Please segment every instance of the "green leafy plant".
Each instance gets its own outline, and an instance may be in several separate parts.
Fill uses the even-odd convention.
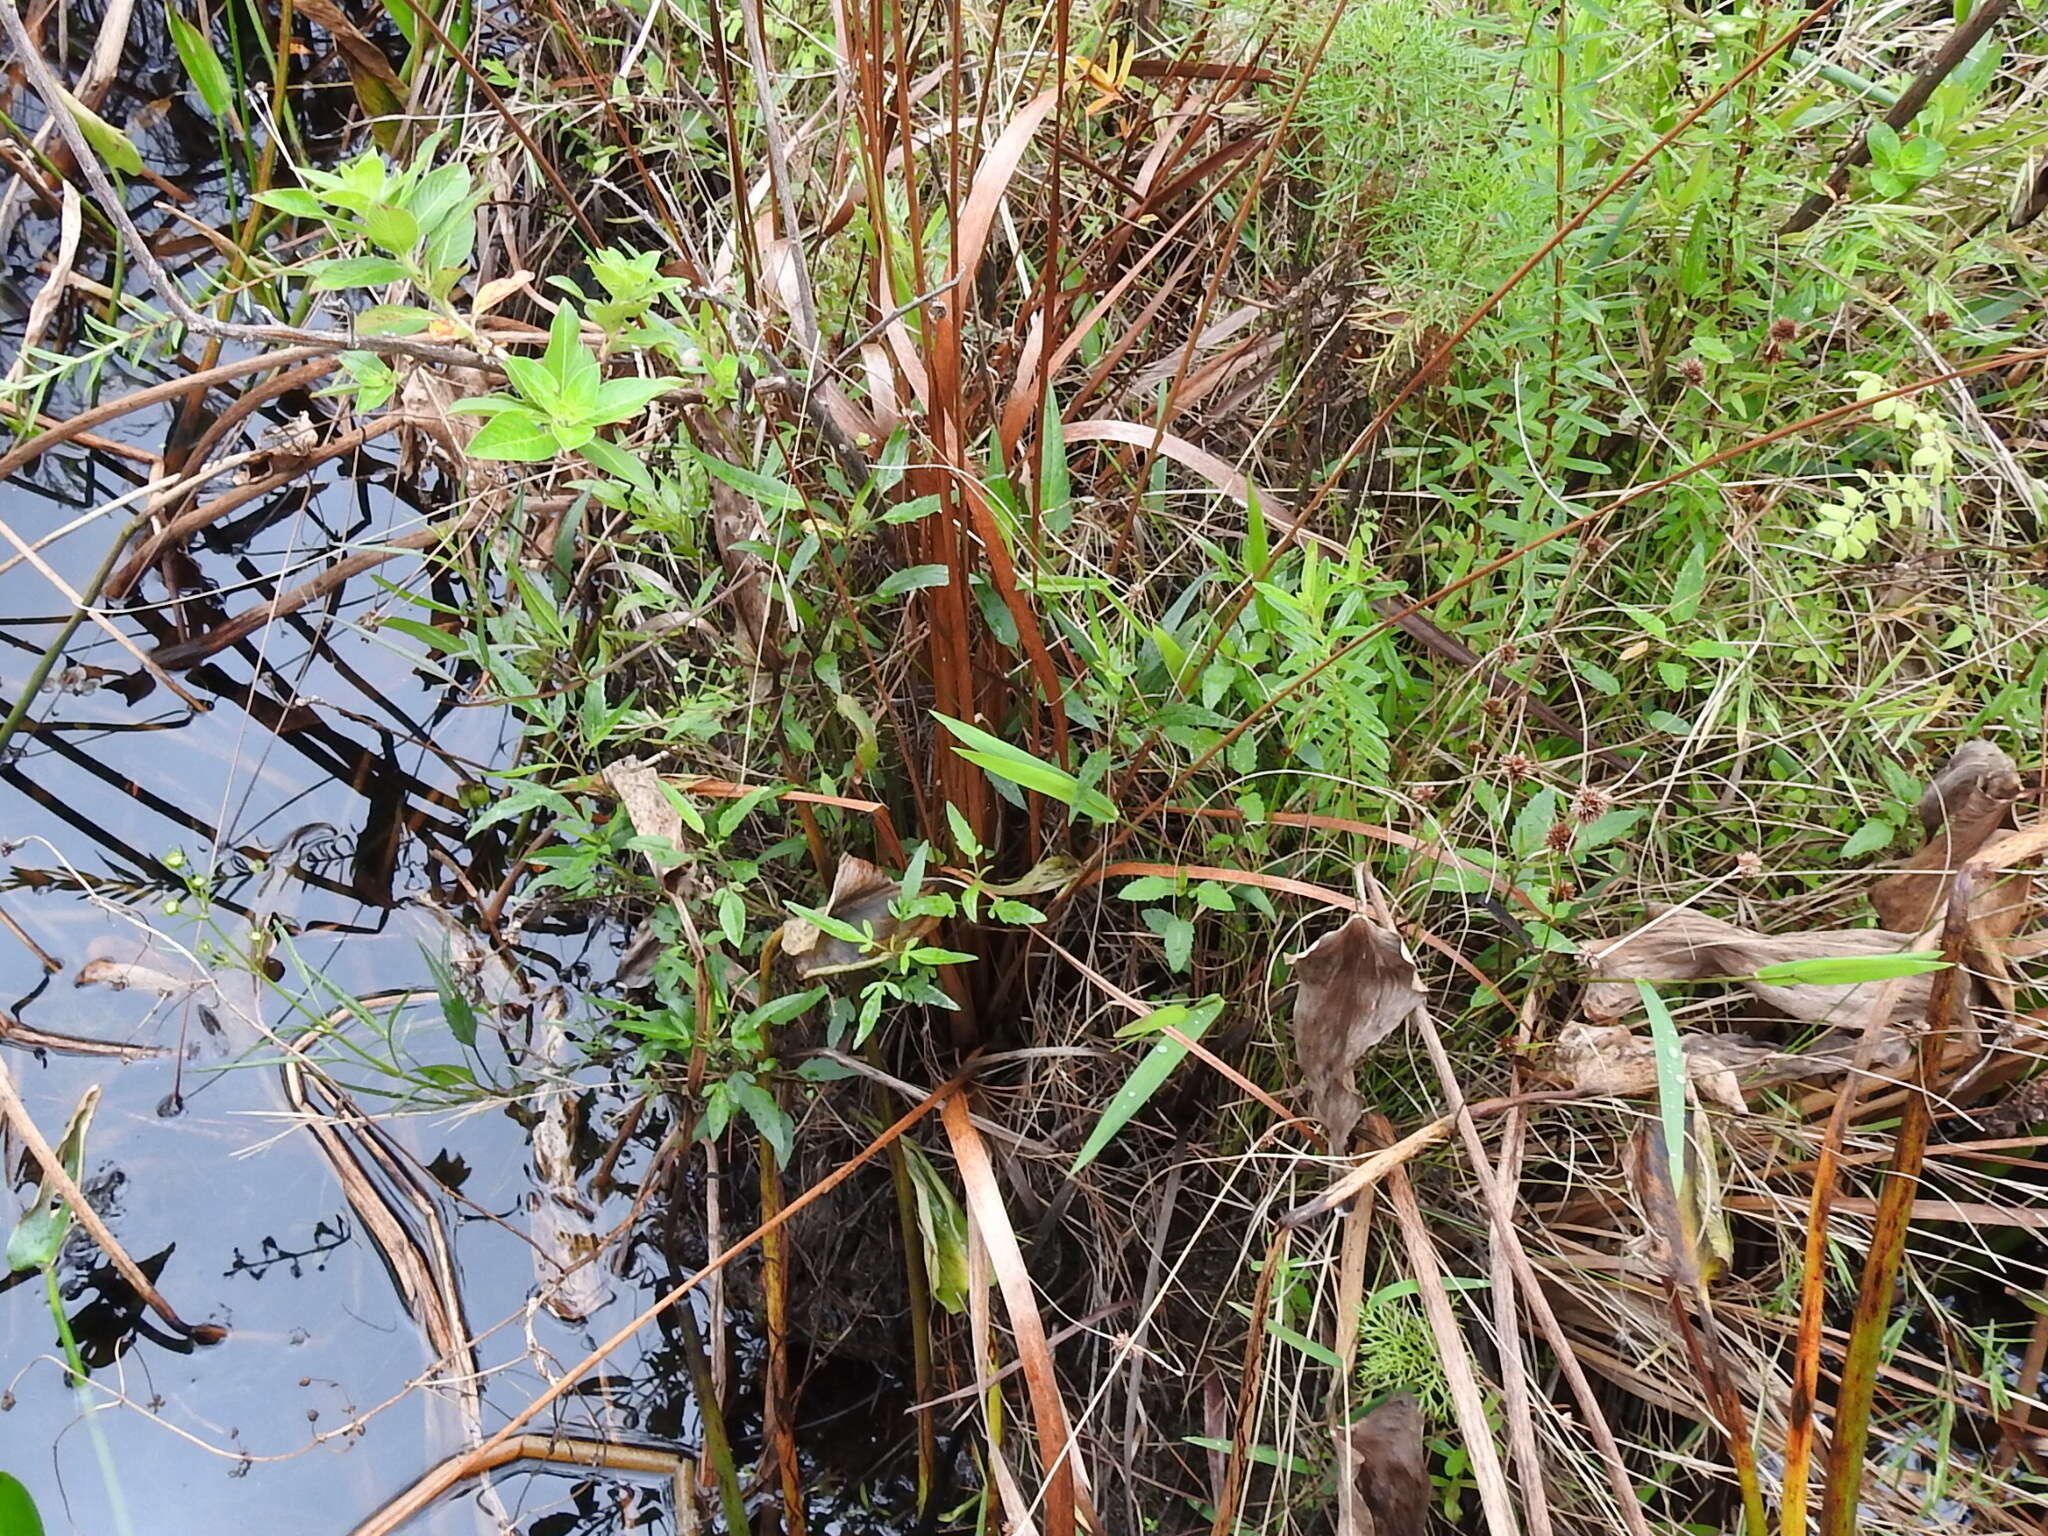
[[[563,302],[554,316],[547,348],[539,360],[509,355],[502,361],[514,393],[474,397],[457,402],[450,411],[489,417],[467,448],[477,458],[529,462],[548,460],[562,453],[580,451],[604,469],[614,468],[624,452],[597,441],[597,431],[640,416],[654,399],[678,386],[674,378],[625,377],[606,379],[598,356],[581,341],[579,316],[573,303]]]
[[[372,248],[370,254],[328,257],[301,270],[315,291],[336,291],[412,283],[446,314],[454,288],[469,269],[474,247],[476,198],[467,166],[458,161],[436,164],[431,142],[405,170],[392,171],[381,154],[370,150],[332,171],[302,168],[302,187],[271,189],[258,196],[263,205],[325,225],[337,239],[362,241]],[[362,329],[390,334],[414,334],[434,322],[434,313],[416,308],[392,307],[367,313],[358,322]]]

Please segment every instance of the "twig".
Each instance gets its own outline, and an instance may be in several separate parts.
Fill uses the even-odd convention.
[[[82,613],[102,629],[173,694],[196,713],[205,714],[211,706],[191,695],[125,632],[76,591],[35,549],[21,538],[4,519],[0,519],[0,535],[72,605],[75,613]]]
[[[382,541],[378,547],[348,555],[314,577],[268,601],[245,610],[194,639],[162,647],[154,653],[159,666],[180,670],[189,668],[275,621],[333,592],[355,576],[405,552],[433,548],[451,535],[468,530],[476,520],[473,515]]]
[[[229,1336],[226,1327],[212,1323],[191,1325],[184,1322],[91,1207],[84,1194],[42,1134],[19,1095],[4,1059],[0,1059],[0,1114],[28,1148],[52,1188],[66,1202],[73,1215],[131,1289],[168,1327],[196,1344],[217,1344]]]
[[[1512,1536],[1519,1528],[1467,1344],[1449,1299],[1435,1245],[1405,1170],[1396,1167],[1387,1180],[1387,1195],[1403,1238],[1422,1307],[1433,1331],[1489,1532],[1494,1536]],[[1383,1118],[1374,1116],[1379,1131],[1388,1129]]]
[[[89,408],[60,423],[47,424],[37,419],[43,430],[0,456],[0,481],[7,478],[49,450],[73,439],[83,439],[93,427],[117,418],[248,373],[283,367],[325,355],[321,347],[301,347],[268,354],[232,360],[173,380],[165,380]]]
[[[1451,1061],[1426,1005],[1419,1002],[1411,1016],[1428,1052],[1480,1188],[1498,1247],[1505,1255],[1526,1306],[1550,1346],[1597,1447],[1623,1522],[1633,1536],[1650,1536],[1648,1524],[1613,1433],[1522,1244],[1508,1194],[1488,1156]],[[1406,1185],[1405,1174],[1388,1186],[1396,1201]],[[1392,920],[1376,890],[1373,897],[1383,922]],[[1534,1498],[1543,1498],[1541,1477],[1535,1476]]]
[[[1923,108],[1941,82],[1961,64],[1978,41],[2012,6],[2013,0],[1984,0],[1955,30],[1886,113],[1882,121],[1894,131],[1904,130]],[[1777,231],[1782,237],[1809,229],[1844,198],[1853,170],[1870,162],[1869,128],[1864,128],[1841,157],[1822,188],[1810,195]]]

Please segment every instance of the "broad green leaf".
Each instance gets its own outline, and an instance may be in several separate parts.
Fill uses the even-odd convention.
[[[1694,542],[1674,581],[1669,606],[1669,616],[1675,622],[1681,624],[1689,622],[1695,617],[1706,583],[1706,549],[1703,543]]]
[[[1169,1037],[1158,1041],[1138,1064],[1110,1102],[1081,1149],[1068,1173],[1070,1177],[1091,1163],[1158,1090],[1188,1053],[1189,1046],[1180,1040]],[[1173,1026],[1189,1042],[1197,1041],[1223,1010],[1223,998],[1206,999],[1201,1005],[1169,1004],[1147,1015],[1133,1026],[1158,1030]]]
[[[44,1536],[44,1527],[36,1506],[26,1487],[12,1475],[0,1471],[0,1536]]]
[[[950,569],[942,564],[925,564],[896,569],[875,588],[875,595],[885,600],[923,589],[945,585],[950,579]]]
[[[544,411],[551,411],[562,399],[561,385],[551,369],[539,359],[517,356],[507,356],[500,360],[508,381],[519,395]]]
[[[399,261],[386,257],[366,255],[317,262],[303,269],[314,291],[331,291],[379,286],[401,281],[407,277],[407,270]]]
[[[579,446],[578,451],[585,459],[605,473],[629,485],[646,496],[653,496],[656,488],[653,478],[643,463],[630,451],[604,439],[594,437]]]
[[[773,1151],[779,1163],[786,1167],[793,1153],[793,1127],[787,1115],[769,1090],[749,1077],[736,1077],[728,1081],[728,1088],[734,1101]]]
[[[376,204],[365,210],[361,216],[362,231],[371,242],[395,257],[410,255],[418,244],[420,236],[419,223],[410,212],[402,208],[387,204]]]
[[[608,425],[627,420],[642,414],[653,400],[679,386],[682,381],[672,378],[626,377],[604,381],[598,389],[595,409],[591,418],[595,425]]]
[[[1117,820],[1118,813],[1114,803],[1098,790],[1083,785],[1072,775],[983,730],[935,711],[934,715],[956,739],[955,752],[984,771],[1028,791],[1041,793],[1100,822]]]
[[[139,150],[123,131],[114,127],[88,108],[60,84],[57,89],[64,105],[70,113],[90,147],[110,168],[128,175],[140,175],[144,167]]]
[[[1178,892],[1179,882],[1171,877],[1157,876],[1142,876],[1129,881],[1117,893],[1120,898],[1129,901],[1154,901],[1173,896]]]
[[[1185,972],[1191,962],[1196,930],[1191,920],[1167,908],[1155,907],[1146,909],[1141,915],[1145,925],[1161,938],[1168,968],[1176,973]]]
[[[1828,957],[1786,961],[1758,968],[1752,978],[1763,983],[1794,985],[1852,985],[1927,974],[1948,968],[1939,951],[1928,950],[1877,955]]]
[[[205,34],[179,11],[172,0],[165,0],[166,19],[171,39],[189,78],[212,116],[223,123],[229,118],[232,95],[227,73]]]
[[[1864,822],[1845,842],[1840,851],[1839,857],[1845,860],[1859,858],[1867,854],[1879,851],[1889,846],[1896,836],[1897,828],[1893,823],[1879,818],[1872,818]]]
[[[310,192],[297,188],[278,188],[263,192],[256,197],[258,203],[296,217],[319,220],[325,217],[325,206]]]
[[[748,1027],[763,1030],[780,1026],[797,1017],[827,995],[824,987],[814,987],[805,991],[776,998],[750,1011],[746,1021]]]
[[[432,312],[418,306],[383,304],[370,307],[356,316],[355,327],[357,334],[407,336],[417,334],[427,329],[436,318]]]
[[[1584,681],[1601,693],[1611,696],[1618,695],[1622,686],[1619,679],[1609,671],[1583,658],[1571,658],[1571,665]]]
[[[552,458],[562,447],[542,418],[522,407],[497,414],[481,428],[467,448],[470,455],[479,459],[521,462],[537,462]]]

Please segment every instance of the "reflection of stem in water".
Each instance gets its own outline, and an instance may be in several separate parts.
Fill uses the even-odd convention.
[[[68,1362],[67,1384],[71,1389],[95,1452],[115,1527],[120,1536],[131,1536],[132,1530],[111,1449],[98,1422],[99,1409],[91,1405],[83,1359],[64,1309],[57,1279],[57,1266],[52,1263],[45,1267],[47,1297]]]

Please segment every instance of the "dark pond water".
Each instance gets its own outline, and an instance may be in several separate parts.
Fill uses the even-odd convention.
[[[335,1006],[309,975],[359,995],[423,986],[429,996],[396,1033],[401,1060],[457,1063],[426,956],[447,950],[448,932],[411,898],[446,880],[427,850],[459,855],[458,764],[503,761],[505,721],[491,709],[447,708],[393,646],[357,626],[389,593],[360,582],[333,608],[272,629],[188,679],[215,707],[198,717],[160,690],[124,697],[138,664],[101,631],[81,629],[66,659],[73,685],[35,700],[36,732],[0,775],[0,909],[22,935],[0,934],[0,1009],[24,1029],[183,1052],[127,1062],[0,1044],[31,1111],[52,1141],[89,1085],[103,1092],[87,1143],[85,1177],[117,1235],[187,1320],[225,1323],[227,1342],[194,1350],[150,1325],[89,1245],[74,1239],[61,1264],[66,1309],[93,1370],[84,1396],[73,1393],[40,1277],[0,1290],[0,1463],[30,1487],[54,1532],[346,1529],[466,1441],[462,1413],[448,1392],[408,1390],[433,1353],[312,1135],[292,1124],[274,1049],[243,1022],[176,997],[77,983],[95,959],[177,968],[175,949],[238,936],[252,907],[276,911],[299,930],[281,984],[263,989],[261,1011],[271,1028],[292,1035]],[[611,1302],[574,1326],[527,1304],[537,1285],[527,1206],[536,1181],[527,1130],[504,1106],[391,1114],[391,1079],[360,1069],[345,1074],[392,1143],[453,1186],[437,1195],[484,1372],[483,1428],[493,1429],[640,1307],[666,1270],[613,1278]],[[377,465],[367,460],[234,550],[198,551],[203,572],[241,603],[260,598],[270,575],[319,553],[335,534],[370,540],[418,515],[376,485]],[[568,1470],[499,1476],[494,1488],[517,1529],[533,1532],[672,1529],[663,1488]],[[574,1432],[623,1439],[695,1439],[656,1331],[651,1355],[632,1347],[610,1362],[602,1391],[573,1393],[559,1422]],[[66,449],[0,492],[0,518],[29,540],[130,488],[134,466]],[[41,575],[19,563],[0,575],[0,698],[11,704],[65,605]],[[109,520],[64,538],[47,558],[75,586],[87,582],[112,534]],[[471,1490],[407,1529],[453,1533],[502,1528]],[[531,954],[539,980],[579,983],[586,940],[566,939]],[[599,1229],[624,1220],[645,1145],[629,1146]],[[608,1140],[627,1098],[594,1084],[586,1142]],[[170,416],[157,410],[121,420],[108,435],[160,449]],[[211,924],[188,896],[170,913],[186,872],[219,872]],[[10,1212],[27,1201],[10,1143]],[[411,812],[417,833],[393,839],[393,821]],[[282,849],[266,880],[250,861]]]

